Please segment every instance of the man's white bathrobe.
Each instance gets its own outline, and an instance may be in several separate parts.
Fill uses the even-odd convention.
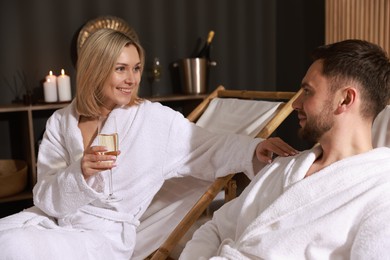
[[[253,168],[252,161],[255,149],[260,140],[238,135],[218,135],[210,133],[186,120],[181,114],[158,103],[144,102],[137,106],[116,108],[110,113],[116,116],[121,154],[117,157],[117,166],[113,171],[114,193],[123,200],[110,204],[104,201],[108,192],[108,171],[101,172],[85,181],[81,172],[81,159],[84,151],[82,135],[78,127],[78,117],[75,111],[74,102],[66,108],[56,111],[48,121],[43,140],[39,148],[38,165],[38,181],[33,190],[35,207],[9,217],[0,220],[0,254],[9,259],[130,259],[134,247],[136,228],[139,224],[138,220],[166,179],[174,177],[189,175],[209,180],[234,172],[245,171],[249,176],[253,176]],[[109,116],[106,123],[111,124]],[[96,139],[92,145],[97,145]]]
[[[195,233],[192,241],[188,242],[181,256],[182,260],[199,259],[329,259],[390,259],[390,148],[378,148],[366,153],[343,159],[304,179],[309,168],[322,151],[319,146],[293,157],[279,158],[261,171],[239,197],[224,206],[214,214],[213,220],[209,221]]]

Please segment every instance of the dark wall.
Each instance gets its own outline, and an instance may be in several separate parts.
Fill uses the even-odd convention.
[[[315,47],[324,44],[325,16],[325,5],[324,0],[314,0],[292,1],[279,1],[276,10],[277,21],[276,30],[277,33],[276,38],[276,85],[278,90],[297,91],[300,87],[301,80],[304,76],[307,69],[311,65],[310,53]],[[298,149],[304,149],[312,146],[313,144],[304,142],[297,137],[298,126],[296,113],[292,113],[277,131],[277,135],[279,136]]]
[[[324,44],[325,17],[324,0],[314,0],[292,1],[279,1],[276,10],[277,21],[276,30],[277,33],[276,38],[276,72],[277,70],[276,83],[281,90],[295,90],[299,88],[301,80],[305,74],[308,67],[311,63],[310,56],[310,52],[317,46]]]
[[[161,61],[163,73],[158,92],[163,95],[180,92],[178,69],[172,69],[172,64],[182,58],[188,57],[192,52],[199,37],[205,40],[209,30],[216,30],[211,56],[218,66],[210,68],[210,91],[221,83],[230,89],[239,89],[295,91],[299,88],[300,81],[310,63],[309,52],[315,47],[324,43],[324,0],[140,0],[0,0],[0,34],[2,39],[0,43],[0,105],[8,104],[25,93],[26,88],[33,89],[35,100],[43,100],[42,81],[51,69],[58,75],[62,68],[71,76],[73,92],[75,88],[75,43],[80,29],[88,21],[102,15],[111,15],[121,17],[136,30],[147,54],[146,73],[154,57],[158,57]],[[292,144],[297,143],[295,135],[296,119],[289,119],[287,130],[277,133]],[[146,97],[152,93],[150,83],[144,75],[139,94]]]
[[[199,37],[205,39],[209,30],[213,29],[216,33],[213,44],[212,57],[219,65],[211,68],[210,79],[210,90],[220,83],[230,88],[274,90],[273,89],[287,90],[295,88],[308,64],[305,56],[312,47],[323,42],[324,26],[324,0],[191,0],[66,0],[1,0],[0,5],[0,33],[2,37],[0,52],[0,91],[0,104],[8,104],[25,90],[24,85],[34,89],[36,99],[42,99],[42,80],[49,70],[53,70],[57,75],[63,67],[71,77],[74,89],[75,70],[73,65],[75,40],[80,29],[87,21],[102,15],[113,15],[123,18],[136,30],[147,53],[147,67],[154,57],[159,57],[163,66],[163,75],[161,84],[161,94],[168,94],[179,91],[177,71],[171,69],[172,63],[191,54]],[[150,85],[145,76],[142,83],[141,94],[146,96],[151,93]]]

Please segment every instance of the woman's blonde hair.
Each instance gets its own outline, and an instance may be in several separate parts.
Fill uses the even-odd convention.
[[[91,35],[85,42],[79,53],[77,64],[76,91],[76,110],[78,114],[87,117],[98,117],[100,113],[100,108],[102,105],[104,84],[109,77],[113,70],[117,60],[124,47],[131,45],[135,46],[140,57],[141,65],[141,75],[144,66],[145,58],[144,50],[139,43],[122,33],[112,29],[100,29]],[[138,97],[139,84],[133,93],[128,106],[140,103],[142,99]]]

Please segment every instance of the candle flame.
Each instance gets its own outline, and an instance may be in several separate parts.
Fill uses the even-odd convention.
[[[50,69],[49,74],[51,77],[53,74],[53,73]]]
[[[61,75],[65,75],[65,72],[63,68],[61,71]]]

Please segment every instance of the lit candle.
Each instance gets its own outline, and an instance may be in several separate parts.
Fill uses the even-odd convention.
[[[52,80],[49,76],[43,84],[44,90],[44,98],[45,102],[57,102],[57,89],[56,82]]]
[[[70,78],[67,74],[66,76],[65,73],[64,69],[61,70],[61,75],[57,77],[57,83],[59,99],[60,102],[69,101],[71,100],[71,87]]]
[[[53,76],[53,72],[51,71],[49,71],[49,75],[46,76],[46,82],[49,78],[52,83],[53,81],[55,85],[56,84],[56,80],[57,78],[54,74]]]

